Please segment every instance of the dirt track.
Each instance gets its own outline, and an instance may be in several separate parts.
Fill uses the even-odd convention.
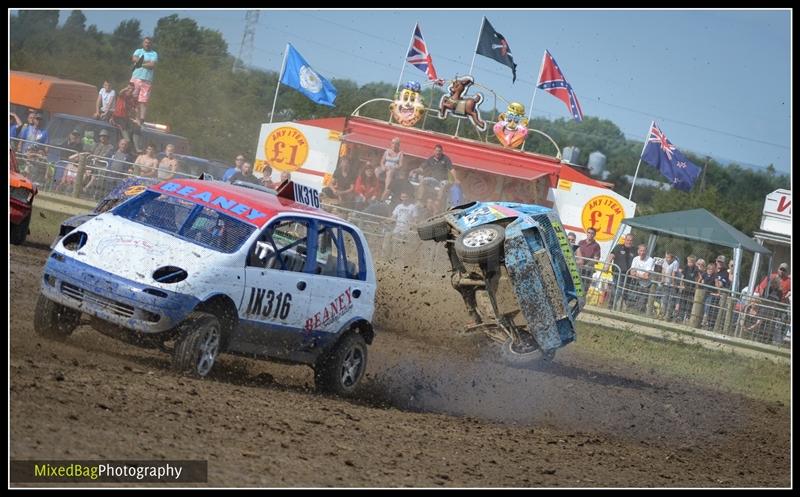
[[[370,351],[367,380],[361,399],[347,401],[313,394],[311,370],[224,356],[206,380],[185,379],[171,373],[167,355],[119,343],[82,325],[65,344],[44,340],[33,332],[32,321],[46,246],[11,247],[10,264],[11,305],[10,340],[11,457],[22,459],[208,459],[210,486],[307,486],[628,487],[787,487],[790,483],[789,407],[710,390],[626,365],[601,363],[566,346],[551,365],[537,364],[525,368],[502,365],[465,338],[454,341],[452,331],[460,325],[462,305],[441,275],[393,274],[383,266],[376,320],[381,329]]]

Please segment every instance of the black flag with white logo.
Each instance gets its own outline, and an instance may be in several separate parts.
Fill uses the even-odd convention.
[[[493,59],[511,68],[512,70],[512,84],[516,79],[516,66],[509,46],[505,38],[492,27],[488,20],[484,17],[476,53]]]

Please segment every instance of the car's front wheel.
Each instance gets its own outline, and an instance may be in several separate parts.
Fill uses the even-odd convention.
[[[343,336],[329,353],[320,360],[315,367],[315,385],[319,391],[344,396],[352,395],[364,375],[367,363],[367,344],[362,335],[358,333],[350,332]]]
[[[468,229],[459,235],[455,241],[454,247],[457,255],[464,263],[481,263],[495,261],[499,261],[502,251],[505,234],[505,228],[496,224],[485,224]]]
[[[18,224],[10,224],[10,243],[16,245],[20,245],[24,243],[28,234],[30,221],[31,221],[31,215],[29,215]]]
[[[207,376],[212,368],[219,354],[222,335],[222,329],[219,319],[212,314],[204,312],[192,312],[179,326],[178,335],[173,353],[173,368],[180,373],[199,378]]]
[[[35,310],[34,321],[34,331],[39,335],[49,339],[60,340],[65,340],[75,329],[79,325],[81,313],[75,310],[59,304],[49,299],[43,295],[39,294]]]

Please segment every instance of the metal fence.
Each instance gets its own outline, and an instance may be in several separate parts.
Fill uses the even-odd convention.
[[[788,348],[790,344],[791,309],[789,304],[752,296],[749,292],[734,292],[729,289],[707,285],[677,276],[666,276],[657,271],[638,271],[644,278],[631,273],[622,274],[618,265],[597,260],[577,257],[579,261],[583,260],[581,276],[587,295],[587,305],[643,316],[737,338]]]

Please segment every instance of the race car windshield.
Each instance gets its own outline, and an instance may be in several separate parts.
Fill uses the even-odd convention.
[[[255,227],[214,210],[196,204],[189,201],[149,191],[121,205],[111,211],[116,215],[170,234],[179,238],[220,252],[235,253],[254,231]]]

